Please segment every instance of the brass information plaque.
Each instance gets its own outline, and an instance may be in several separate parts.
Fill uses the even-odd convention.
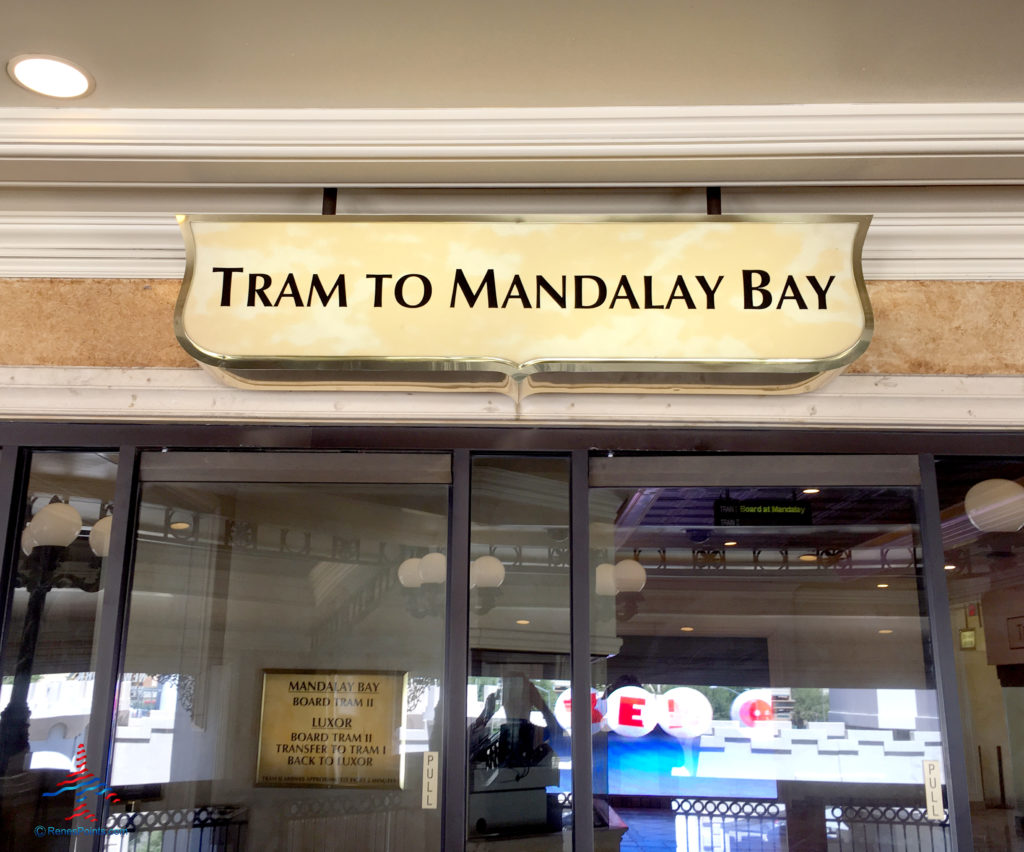
[[[399,742],[406,697],[406,674],[393,672],[264,670],[256,785],[269,786],[398,788],[403,784],[404,758]]]

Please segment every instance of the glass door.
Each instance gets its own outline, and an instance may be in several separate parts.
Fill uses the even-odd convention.
[[[137,518],[123,642],[111,631],[104,647],[121,651],[121,677],[112,720],[107,827],[131,831],[102,838],[103,849],[357,849],[361,852],[460,852],[464,850],[703,852],[710,850],[953,849],[952,808],[967,797],[946,794],[950,754],[961,752],[935,688],[950,671],[932,638],[948,621],[938,524],[916,456],[624,456],[455,450],[443,452],[145,452],[139,457],[137,503],[124,518]],[[82,609],[86,657],[27,670],[7,651],[8,699],[58,676],[101,669],[89,657],[98,623],[86,589],[49,591],[46,607],[74,591],[84,603],[42,621],[37,646],[58,657]],[[102,458],[103,485],[70,491],[59,481],[61,458],[35,454],[28,484],[39,505],[66,494],[95,532],[109,510],[112,455]],[[102,565],[97,543],[89,557],[80,523],[52,565]],[[7,764],[10,775],[42,752],[33,727],[27,752]],[[32,540],[17,576],[43,563]],[[45,743],[65,731],[51,724]]]
[[[566,699],[570,682],[570,566],[569,459],[564,456],[518,456],[475,456],[472,466],[470,511],[469,626],[466,721],[468,740],[466,850],[571,850],[573,846],[571,745]]]
[[[943,799],[945,763],[928,622],[917,505],[919,474],[916,458],[862,457],[849,461],[824,457],[640,458],[594,458],[590,470],[592,738],[595,807],[626,850],[705,850],[946,849],[952,842]]]
[[[999,852],[1020,852],[1024,847],[1024,456],[1003,457],[943,457],[936,461],[945,575],[948,587],[950,628],[952,632],[966,762],[966,776],[975,848]]]
[[[357,848],[363,852],[427,852],[441,848],[440,774],[449,498],[452,460],[445,454],[327,453],[155,453],[143,455],[138,530],[111,770],[114,825],[130,829],[122,848],[260,850]]]

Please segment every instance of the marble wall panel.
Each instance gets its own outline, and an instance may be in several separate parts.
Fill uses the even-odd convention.
[[[196,364],[179,346],[173,332],[173,311],[181,281],[165,279],[0,279],[0,365],[192,367]],[[941,281],[872,281],[867,284],[875,316],[875,332],[869,349],[848,371],[865,374],[966,375],[1024,375],[1024,281],[987,282]]]

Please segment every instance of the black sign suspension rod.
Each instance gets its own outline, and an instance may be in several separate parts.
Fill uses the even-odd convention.
[[[325,187],[323,190],[322,215],[336,215],[337,209],[337,197],[338,191],[336,187]]]
[[[722,215],[721,194],[721,187],[715,186],[710,186],[706,188],[706,203],[707,215]]]

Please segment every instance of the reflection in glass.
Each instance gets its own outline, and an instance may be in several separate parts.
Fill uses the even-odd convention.
[[[563,458],[476,458],[472,475],[470,595],[470,648],[467,717],[469,766],[468,789],[468,849],[478,849],[499,841],[502,849],[571,849],[569,697],[569,598],[568,461]]]
[[[88,821],[96,798],[78,806],[74,794],[53,795],[83,758],[88,735],[96,666],[96,640],[103,585],[103,563],[109,549],[109,530],[117,467],[117,453],[38,453],[32,457],[7,638],[2,654],[2,684],[0,696],[0,774],[4,782],[0,797],[5,839],[16,846],[39,843],[31,833],[37,823],[77,825]],[[91,766],[99,775],[102,767]]]
[[[948,595],[967,764],[967,779],[975,848],[1005,852],[1021,849],[1024,826],[1024,458],[968,458],[941,458],[936,462]]]
[[[143,828],[199,812],[228,848],[328,849],[348,838],[366,852],[424,852],[440,848],[440,802],[425,807],[428,753],[439,760],[441,723],[439,698],[443,663],[448,489],[447,485],[150,483],[143,490],[123,679],[119,695],[112,782],[132,811],[121,818]],[[264,732],[261,708],[265,670],[288,673],[284,714],[291,727]],[[376,727],[374,682],[403,680],[398,729]],[[199,843],[199,829],[184,828],[152,833],[151,843]],[[426,571],[409,586],[407,560],[424,561],[431,552],[441,555],[441,571]],[[383,764],[399,767],[400,783],[369,776]],[[256,774],[272,765],[284,767],[260,786]]]
[[[942,761],[938,713],[927,643],[918,536],[912,492],[898,489],[822,489],[811,497],[793,489],[646,488],[593,490],[591,497],[592,633],[608,650],[593,666],[595,795],[631,848],[692,850],[708,848],[821,849],[857,830],[876,838],[896,833],[943,842],[948,825],[924,820],[924,760]],[[851,825],[862,816],[842,809],[853,802],[907,809],[912,825]]]

